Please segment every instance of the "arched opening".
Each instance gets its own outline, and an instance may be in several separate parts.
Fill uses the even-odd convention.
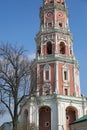
[[[59,27],[62,27],[63,26],[62,22],[59,22]]]
[[[40,57],[41,51],[41,47],[39,45],[37,49],[37,53]]]
[[[47,54],[52,54],[52,44],[53,43],[49,42],[47,44]]]
[[[66,110],[66,130],[70,130],[69,124],[76,120],[77,114],[77,110],[73,107],[69,106],[71,107],[67,107]]]
[[[49,81],[50,79],[50,65],[48,64],[47,63],[44,67],[44,81]]]
[[[65,88],[65,95],[68,95],[68,90],[69,89]]]
[[[51,108],[47,106],[44,106],[40,108],[39,111],[39,130],[51,130]]]
[[[54,0],[50,0],[50,3],[54,3]]]
[[[62,42],[60,44],[60,54],[65,54],[65,44],[66,43]]]

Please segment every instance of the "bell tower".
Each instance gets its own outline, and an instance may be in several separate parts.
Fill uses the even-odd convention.
[[[79,66],[74,54],[73,49],[73,39],[72,35],[70,31],[68,19],[68,11],[66,5],[65,0],[43,0],[43,4],[41,8],[40,9],[40,31],[37,33],[36,38],[36,57],[31,66],[31,93],[32,93],[31,97],[27,102],[23,109],[22,114],[22,119],[23,117],[23,113],[27,110],[29,115],[27,116],[29,117],[28,121],[35,124],[36,128],[35,130],[70,130],[69,124],[78,118],[86,114],[87,108],[86,102],[87,103],[86,99],[81,96],[80,89],[79,70]]]
[[[79,73],[79,69],[77,60],[75,58],[73,51],[73,40],[72,35],[69,28],[68,17],[68,11],[64,0],[44,0],[43,3],[43,7],[40,8],[40,30],[36,37],[37,48],[37,52],[36,56],[38,68],[38,76],[40,76],[39,81],[37,84],[37,87],[39,91],[39,94],[40,96],[44,94],[49,91],[49,95],[50,94],[54,93],[63,95],[80,97],[80,90]]]

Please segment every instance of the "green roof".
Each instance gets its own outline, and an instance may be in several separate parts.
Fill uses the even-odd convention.
[[[87,121],[87,114],[82,117],[78,119],[69,125],[75,124],[81,122]]]

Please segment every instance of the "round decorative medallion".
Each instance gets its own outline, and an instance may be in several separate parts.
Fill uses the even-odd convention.
[[[52,17],[53,16],[53,12],[48,12],[47,15],[48,17]]]
[[[63,17],[63,13],[61,12],[59,12],[58,15],[58,17]]]

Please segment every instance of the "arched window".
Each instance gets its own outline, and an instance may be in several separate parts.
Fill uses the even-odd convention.
[[[67,65],[65,64],[63,67],[63,72],[62,70],[63,74],[62,72],[63,76],[63,81],[65,82],[69,82],[70,78],[70,75],[69,70]]]
[[[62,22],[59,22],[59,27],[62,27]]]
[[[49,64],[46,64],[44,67],[44,81],[49,81],[50,79],[50,68]]]
[[[52,44],[53,43],[49,42],[47,44],[47,54],[52,54]]]
[[[55,0],[50,0],[50,3],[53,3],[54,1]]]
[[[65,44],[66,43],[62,42],[60,44],[60,54],[65,54]]]
[[[38,46],[37,51],[38,55],[42,54],[41,53],[41,48],[42,47]]]
[[[65,88],[65,95],[68,95],[68,90],[69,89]]]

